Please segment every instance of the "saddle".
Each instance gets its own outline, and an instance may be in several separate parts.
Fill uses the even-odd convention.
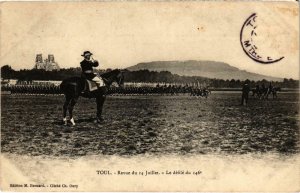
[[[85,80],[85,86],[83,92],[91,92],[98,89],[98,87],[96,83],[96,82],[86,79]]]
[[[96,82],[92,80],[90,80],[83,74],[82,73],[81,78],[83,78],[85,83],[84,84],[84,91],[83,89],[82,93],[89,93],[98,89],[99,89],[99,88]],[[102,78],[104,77],[98,76],[101,80],[102,79],[104,85],[105,85],[105,81],[104,80],[106,79]]]

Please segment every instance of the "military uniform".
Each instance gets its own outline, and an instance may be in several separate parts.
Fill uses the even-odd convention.
[[[250,86],[246,83],[245,83],[242,89],[242,98],[241,105],[245,104],[244,103],[244,100],[246,105],[248,102],[248,98],[250,90]]]
[[[93,67],[95,67],[99,66],[99,65],[98,61],[93,61],[95,62],[88,60],[84,60],[80,63],[82,70],[82,71],[85,77],[86,78],[90,80],[91,80],[96,76],[93,72]]]
[[[90,60],[90,55],[91,57],[92,53],[88,51],[85,51],[82,56],[86,58],[80,63],[82,70],[83,77],[87,78],[86,79],[94,81],[98,86],[99,87],[105,86],[104,82],[101,77],[97,76],[93,71],[93,67],[95,67],[99,66],[99,65],[98,61]]]

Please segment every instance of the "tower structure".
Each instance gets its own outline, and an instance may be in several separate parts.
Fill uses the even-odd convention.
[[[36,57],[35,64],[34,68],[37,69],[44,69],[45,67],[43,60],[42,54],[37,54]]]
[[[42,55],[43,54],[37,54],[36,57],[35,66],[34,64],[34,69],[42,69],[46,71],[60,70],[60,69],[59,65],[55,62],[55,59],[53,54],[48,54],[48,59],[47,57],[44,61]]]

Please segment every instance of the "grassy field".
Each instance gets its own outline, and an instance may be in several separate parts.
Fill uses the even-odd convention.
[[[109,96],[104,106],[104,115],[105,121],[102,125],[94,122],[96,111],[95,100],[80,98],[74,110],[76,126],[62,126],[62,105],[64,100],[63,96],[2,95],[1,122],[1,152],[35,156],[40,155],[57,156],[64,155],[68,156],[101,155],[126,155],[149,154],[161,155],[172,154],[227,154],[266,153],[293,154],[299,152],[299,99],[297,93],[279,93],[278,99],[261,100],[250,98],[248,106],[240,106],[240,93],[213,92],[209,99],[185,96]]]

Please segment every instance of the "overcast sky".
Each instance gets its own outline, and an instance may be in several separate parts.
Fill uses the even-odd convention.
[[[83,51],[88,50],[94,53],[94,58],[99,60],[101,68],[125,68],[140,62],[179,60],[209,60],[225,62],[240,69],[271,76],[299,79],[299,33],[298,6],[296,2],[277,3],[271,2],[241,2],[235,3],[231,2],[169,2],[145,3],[131,2],[127,3],[91,2],[87,3],[73,2],[15,3],[1,3],[1,66],[9,63],[14,69],[33,68],[36,54],[42,53],[44,58],[49,54],[54,54],[57,61],[61,68],[78,67],[82,59],[81,55]],[[240,43],[240,31],[244,21],[253,13],[257,13],[257,18],[260,30],[258,34],[257,46],[262,48],[260,54],[270,56],[274,58],[284,56],[285,58],[279,62],[267,65],[258,63],[249,58],[244,52]]]

